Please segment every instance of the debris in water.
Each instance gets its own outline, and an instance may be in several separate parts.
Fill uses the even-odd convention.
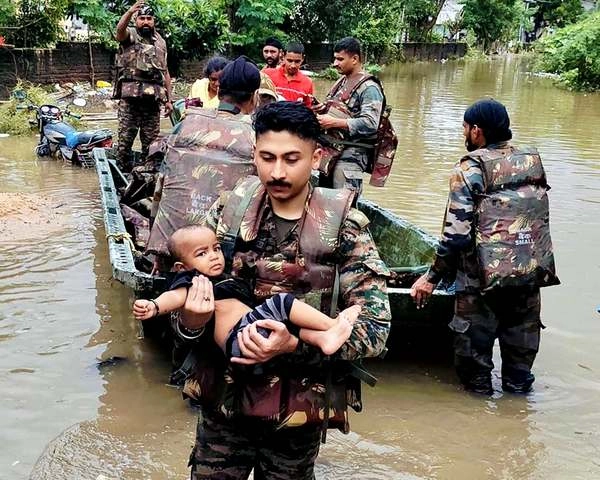
[[[112,356],[107,359],[98,361],[97,366],[98,369],[102,369],[106,367],[113,366],[124,362],[128,359],[126,357],[114,356]]]

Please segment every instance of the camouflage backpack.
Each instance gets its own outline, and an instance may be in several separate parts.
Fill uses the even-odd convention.
[[[374,142],[363,143],[344,140],[344,134],[338,131],[328,132],[323,137],[324,152],[319,170],[326,175],[330,175],[337,160],[346,146],[355,146],[369,149],[369,161],[365,172],[371,174],[370,184],[377,187],[383,187],[391,171],[392,164],[397,150],[398,140],[396,133],[391,123],[390,118],[392,108],[386,105],[385,94],[384,97],[383,110]],[[352,114],[347,108],[346,103],[358,88],[368,80],[372,80],[379,85],[383,94],[383,88],[379,79],[372,75],[364,74],[351,85],[346,85],[340,96],[336,97],[342,87],[344,76],[334,84],[324,112],[339,118],[351,118]]]
[[[540,287],[560,284],[556,272],[549,226],[549,209],[547,192],[549,188],[539,154],[534,148],[520,150],[507,146],[506,148],[490,149],[481,149],[471,153],[463,159],[473,159],[481,166],[484,180],[484,192],[476,192],[471,189],[476,200],[475,219],[475,244],[479,261],[482,291],[503,287],[535,286]]]

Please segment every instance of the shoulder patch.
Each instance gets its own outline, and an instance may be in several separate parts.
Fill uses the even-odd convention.
[[[347,219],[355,223],[362,229],[369,225],[370,221],[367,216],[356,208],[351,208],[347,215]]]

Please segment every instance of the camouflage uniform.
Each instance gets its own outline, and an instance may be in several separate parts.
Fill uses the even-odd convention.
[[[478,197],[487,191],[481,165],[474,159],[467,156],[456,165],[450,179],[450,190],[442,235],[434,262],[428,273],[428,280],[436,284],[444,277],[450,279],[455,278],[456,291],[455,314],[449,326],[455,333],[455,364],[458,376],[467,389],[484,393],[491,393],[492,350],[495,339],[499,339],[502,357],[502,386],[509,391],[528,391],[534,380],[531,369],[539,347],[541,322],[540,317],[540,295],[538,286],[504,287],[483,291],[481,280],[481,274],[474,235]],[[506,141],[487,148],[506,154],[512,153],[513,148]]]
[[[160,132],[160,105],[155,99],[135,98],[128,98],[119,100],[118,115],[119,125],[118,132],[117,161],[120,168],[125,171],[129,171],[134,167],[131,152],[134,141],[139,131],[141,146],[141,160],[144,161],[148,154],[150,144],[157,138]]]
[[[253,161],[254,135],[249,117],[241,114],[238,108],[226,102],[221,102],[217,111],[204,109],[191,108],[174,133],[169,136],[165,147],[167,152],[155,191],[155,197],[153,201],[154,221],[146,251],[160,255],[168,255],[167,242],[173,232],[184,225],[199,223],[204,217],[221,192],[233,188],[239,179],[257,173]]]
[[[292,386],[295,392],[303,391],[295,400],[304,407],[307,402],[314,407],[315,392],[321,392],[331,382],[324,379],[323,354],[316,348],[301,342],[294,353],[278,357],[262,366],[265,370],[264,375],[237,374],[229,368],[222,384],[209,389],[208,394],[224,389],[224,393],[213,406],[203,408],[203,419],[199,423],[196,444],[191,456],[192,478],[246,479],[250,470],[255,467],[255,478],[294,479],[314,479],[313,468],[318,452],[323,422],[307,424],[305,416],[298,421],[297,411],[271,419],[252,417],[235,410],[236,403],[227,402],[234,391],[245,391],[246,385],[266,376],[267,389],[279,388],[285,393]],[[383,350],[389,331],[391,315],[386,287],[386,278],[390,272],[381,260],[367,227],[368,221],[362,213],[352,209],[342,223],[339,247],[335,249],[339,268],[340,303],[344,306],[359,304],[363,309],[350,338],[332,359],[346,366],[344,361],[376,356]],[[275,234],[277,220],[265,195],[262,200],[255,238],[251,242],[243,241],[248,224],[243,223],[233,259],[232,273],[255,282],[255,291],[259,301],[277,291],[292,291],[296,297],[318,305],[323,298],[311,296],[310,285],[299,280],[304,262],[299,246],[303,243],[300,228],[292,228],[279,243]],[[219,237],[224,205],[231,203],[228,196],[222,196],[208,214],[207,224],[216,230]],[[346,401],[359,411],[362,407],[359,388],[344,391],[342,398],[332,399],[332,411],[337,400],[343,401],[347,426]],[[261,409],[262,404],[260,396],[251,404]],[[322,420],[324,404],[317,407]],[[254,268],[261,262],[266,266],[264,270]]]
[[[384,97],[380,86],[374,80],[367,80],[356,89],[345,103],[352,114],[352,118],[348,119],[348,130],[344,140],[362,143],[373,139],[377,133],[383,109]],[[370,152],[367,148],[348,146],[342,151],[341,155],[333,169],[332,176],[332,188],[340,188],[347,186],[357,189],[360,194],[362,190],[362,175],[367,169]],[[336,84],[328,95],[328,99],[342,99],[345,89],[349,87],[347,76],[340,85]]]
[[[115,82],[114,98],[119,99],[118,117],[119,121],[117,157],[117,161],[120,167],[129,171],[133,166],[131,152],[133,143],[139,129],[142,148],[142,162],[146,158],[150,145],[160,133],[160,103],[167,101],[167,94],[164,84],[164,78],[167,71],[167,59],[166,44],[163,38],[156,32],[148,39],[138,34],[135,28],[129,27],[127,39],[121,43],[119,53],[117,57],[117,78]]]

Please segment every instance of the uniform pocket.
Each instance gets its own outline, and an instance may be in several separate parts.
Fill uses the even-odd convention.
[[[468,320],[466,320],[463,318],[455,316],[452,320],[448,325],[450,329],[457,333],[465,333],[469,328],[471,324]]]
[[[364,261],[364,265],[369,269],[378,275],[383,276],[388,278],[392,275],[390,270],[386,264],[380,259],[368,259]]]

